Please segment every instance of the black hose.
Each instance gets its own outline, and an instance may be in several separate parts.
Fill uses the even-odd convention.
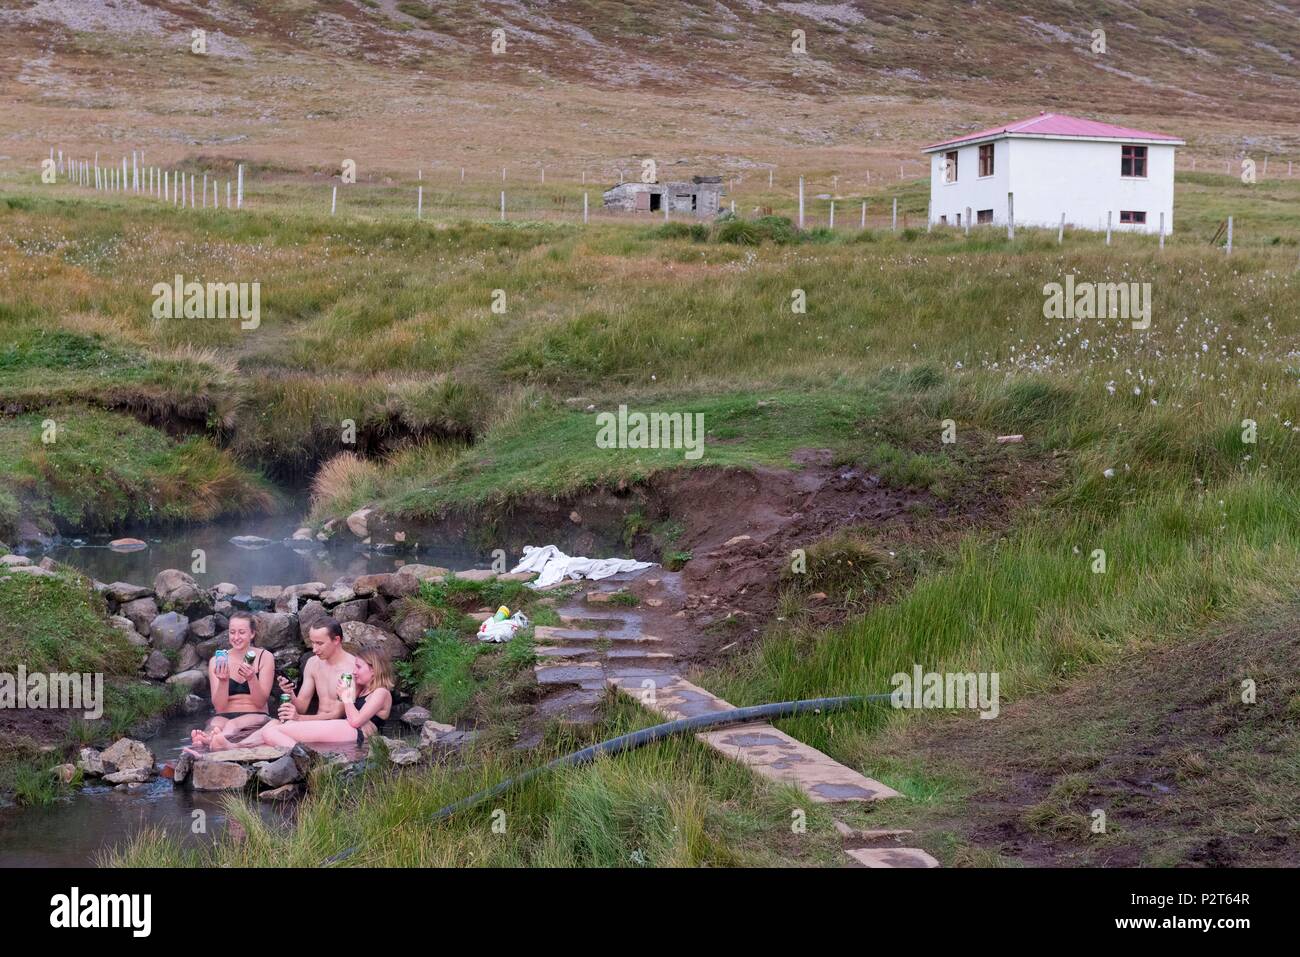
[[[443,820],[460,811],[493,797],[549,771],[586,764],[601,755],[616,755],[674,735],[706,728],[741,723],[762,718],[781,718],[805,713],[837,710],[865,703],[891,700],[892,694],[879,694],[798,700],[720,711],[660,724],[607,740],[561,757],[442,808],[432,816],[434,822]],[[336,863],[352,855],[357,849],[354,845],[327,859],[324,864]]]

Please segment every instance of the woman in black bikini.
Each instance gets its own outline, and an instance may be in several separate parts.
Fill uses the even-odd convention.
[[[273,684],[275,669],[274,658],[267,650],[251,647],[256,635],[255,617],[249,613],[239,612],[230,617],[228,630],[229,650],[227,655],[214,655],[208,666],[212,703],[217,715],[208,722],[205,730],[191,731],[192,745],[196,748],[223,749],[236,746],[233,742],[271,721],[267,706]],[[254,655],[251,663],[246,659],[249,654]]]
[[[355,670],[352,685],[339,682],[339,697],[344,707],[346,717],[332,720],[298,721],[282,721],[266,725],[260,733],[261,742],[280,747],[291,747],[296,743],[347,745],[365,746],[367,737],[375,733],[384,733],[393,703],[392,689],[395,683],[390,662],[384,653],[375,649],[364,649],[355,653]]]

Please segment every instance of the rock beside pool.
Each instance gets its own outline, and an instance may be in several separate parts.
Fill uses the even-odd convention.
[[[116,785],[127,784],[140,784],[148,782],[152,775],[151,769],[144,769],[126,770],[105,774],[102,779],[108,783]]]
[[[159,616],[160,611],[156,602],[153,597],[143,597],[123,603],[119,610],[119,614],[128,619],[142,636],[148,637],[151,622]]]
[[[428,710],[420,706],[413,706],[405,711],[402,715],[400,720],[411,728],[422,728],[425,723],[431,720],[431,715]]]
[[[371,624],[350,621],[342,623],[342,629],[345,641],[355,644],[362,649],[378,648],[387,654],[392,661],[402,660],[410,656],[410,652],[400,638]]]
[[[190,627],[189,621],[185,616],[173,611],[160,614],[150,622],[148,632],[150,642],[154,648],[163,651],[175,651],[180,649],[189,633]]]
[[[246,786],[250,778],[250,771],[241,764],[233,761],[212,760],[210,756],[193,761],[188,777],[194,789],[203,791],[240,790]]]
[[[0,566],[4,566],[12,569],[13,568],[30,566],[32,563],[30,559],[24,556],[15,554],[7,554],[0,557]]]
[[[281,612],[259,612],[256,616],[256,644],[265,649],[273,651],[290,646],[302,645],[295,615]]]
[[[88,776],[100,776],[104,775],[104,769],[101,752],[93,748],[87,747],[81,749],[75,766]]]
[[[100,758],[105,775],[121,771],[144,769],[152,770],[156,760],[153,754],[141,741],[123,737],[119,739],[101,753]]]
[[[148,655],[143,666],[144,675],[154,680],[161,681],[172,675],[172,662],[164,653],[158,650],[152,650]]]
[[[378,737],[385,745],[390,763],[400,766],[410,765],[418,762],[423,758],[419,749],[400,739],[378,735]]]
[[[440,742],[440,740],[456,731],[454,726],[437,722],[432,720],[426,720],[421,727],[420,747],[429,747]]]
[[[259,801],[268,802],[276,802],[294,799],[298,796],[299,788],[296,783],[290,783],[273,789],[260,792],[258,796]]]
[[[168,610],[179,612],[189,618],[197,618],[211,613],[212,597],[199,586],[192,576],[177,569],[165,569],[156,576],[154,583],[154,592],[161,607]]]
[[[149,597],[153,594],[150,589],[130,583],[118,581],[105,585],[105,594],[111,599],[121,604],[141,598]]]
[[[195,668],[179,671],[166,679],[166,684],[184,688],[187,694],[192,694],[205,688],[208,682],[206,671]]]
[[[370,533],[368,526],[369,518],[374,510],[369,507],[362,507],[351,514],[345,519],[348,529],[359,539],[367,539]]]
[[[125,537],[112,540],[107,546],[114,551],[128,552],[141,550],[148,547],[146,542],[136,538]]]

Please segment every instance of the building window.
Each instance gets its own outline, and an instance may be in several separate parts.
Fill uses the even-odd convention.
[[[940,220],[940,225],[947,225],[948,219],[947,215],[941,215]]]
[[[979,147],[979,177],[985,177],[992,176],[994,172],[994,144],[986,144]]]
[[[953,183],[957,182],[958,176],[958,151],[950,151],[944,154],[944,183]]]
[[[1145,178],[1147,174],[1147,146],[1122,145],[1121,176],[1126,177]]]
[[[991,224],[993,221],[993,209],[977,210],[977,224]]]
[[[1119,214],[1119,220],[1121,224],[1146,224],[1146,211],[1137,211],[1121,210]]]

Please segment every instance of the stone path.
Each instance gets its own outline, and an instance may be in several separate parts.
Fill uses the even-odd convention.
[[[535,671],[539,685],[567,689],[544,700],[543,711],[570,720],[591,720],[607,686],[612,686],[669,721],[734,710],[734,706],[681,677],[673,666],[674,657],[656,636],[641,634],[637,610],[611,603],[608,596],[622,586],[617,580],[591,588],[580,602],[561,609],[562,625],[535,628],[538,658]],[[697,738],[731,760],[744,764],[766,779],[793,785],[818,804],[881,800],[900,796],[894,789],[867,777],[764,722],[751,722],[698,733]],[[846,853],[855,863],[869,867],[937,867],[939,863],[922,849],[898,847],[891,845],[846,848]],[[837,829],[852,843],[896,841],[902,832],[856,831],[836,821]]]

